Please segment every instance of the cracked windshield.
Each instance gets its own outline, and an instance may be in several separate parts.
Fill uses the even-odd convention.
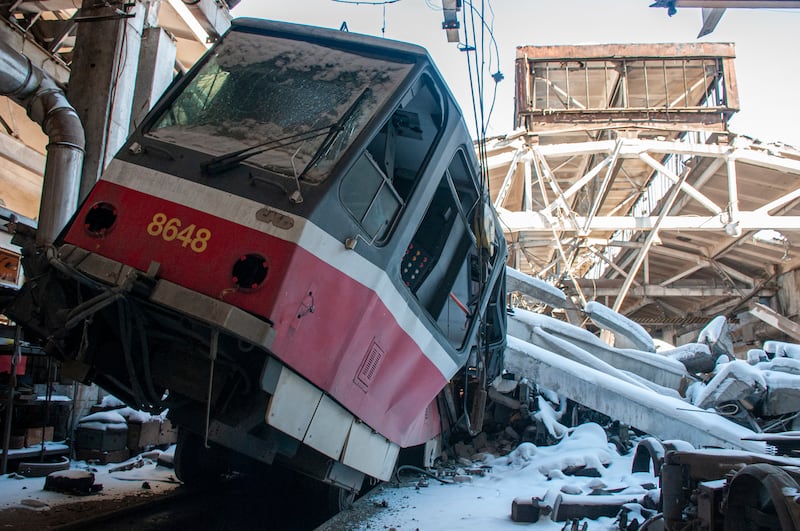
[[[218,157],[245,149],[253,149],[253,154],[242,158],[243,162],[291,177],[303,176],[308,182],[320,182],[370,119],[373,113],[382,106],[412,68],[412,64],[392,62],[314,44],[234,31],[208,58],[202,68],[160,117],[148,133],[150,137],[202,151]]]

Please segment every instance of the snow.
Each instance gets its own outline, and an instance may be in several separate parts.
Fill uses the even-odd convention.
[[[733,344],[728,325],[725,316],[717,316],[708,323],[701,331],[698,337],[698,342],[708,344],[713,355],[717,355],[724,354],[733,356]]]
[[[508,291],[519,291],[537,300],[555,308],[564,308],[567,303],[566,296],[563,291],[547,282],[519,271],[510,267],[506,267]]]
[[[87,423],[120,424],[126,424],[126,418],[116,411],[103,411],[88,415],[80,419],[79,424],[83,425]]]
[[[792,358],[776,358],[770,361],[762,361],[756,364],[755,367],[763,371],[769,370],[772,371],[783,372],[791,374],[800,375],[800,360]]]
[[[724,328],[726,324],[726,320],[724,316],[717,316],[708,323],[701,331],[698,337],[698,342],[705,343],[714,343],[718,341],[724,332]]]
[[[800,359],[800,345],[778,341],[765,341],[762,349],[769,354],[773,355],[775,357],[785,357],[789,358]]]
[[[564,494],[589,494],[603,488],[616,491],[627,500],[641,497],[647,492],[641,485],[657,485],[658,481],[649,473],[631,473],[632,452],[621,456],[607,440],[605,433],[598,424],[588,423],[574,428],[556,445],[538,447],[530,443],[523,443],[507,456],[488,458],[476,464],[491,467],[485,476],[468,476],[471,480],[463,483],[441,484],[434,480],[426,480],[427,486],[418,486],[417,477],[405,475],[401,479],[410,480],[397,485],[389,485],[370,495],[361,503],[387,507],[355,528],[361,531],[393,528],[398,531],[431,530],[517,530],[523,527],[539,531],[563,529],[564,523],[552,521],[549,516],[542,516],[536,524],[522,524],[511,520],[511,507],[515,499],[536,497],[542,500],[541,504],[553,506],[558,496]],[[562,471],[569,467],[582,465],[594,467],[602,474],[600,478],[569,476]],[[589,531],[606,531],[613,528],[614,518],[602,517],[595,520],[586,520]],[[606,496],[597,496],[599,502]]]
[[[8,474],[0,477],[0,510],[15,508],[33,510],[30,506],[22,502],[32,500],[44,504],[39,510],[47,510],[55,506],[81,501],[117,499],[129,495],[142,493],[142,483],[146,481],[151,485],[148,493],[158,494],[174,489],[180,483],[174,478],[174,470],[157,465],[157,457],[163,452],[155,451],[141,456],[134,457],[123,463],[113,463],[106,465],[90,465],[83,461],[72,461],[70,470],[57,472],[61,476],[77,478],[92,472],[95,476],[95,483],[103,486],[102,490],[96,494],[79,496],[43,490],[45,478],[25,478],[16,474]],[[124,471],[111,471],[127,463],[133,463],[142,460],[142,467]],[[174,453],[174,447],[162,453]]]
[[[739,448],[763,453],[764,447],[741,440],[754,432],[722,417],[698,408],[681,399],[667,396],[617,378],[611,375],[568,359],[553,352],[514,337],[509,337],[506,353],[506,368],[518,377],[526,377],[540,385],[553,389],[569,398],[661,439],[684,439],[697,446],[714,446]],[[744,362],[740,362],[746,367],[753,369]]]
[[[116,409],[125,407],[125,403],[116,397],[112,395],[106,395],[101,399],[100,407],[107,410],[110,409]]]
[[[708,383],[703,390],[698,393],[694,398],[694,405],[700,405],[713,401],[715,396],[721,395],[732,383],[739,382],[750,387],[754,390],[765,390],[767,385],[764,375],[761,371],[742,360],[736,360],[719,365],[714,377]]]
[[[584,311],[598,327],[612,331],[615,335],[620,336],[630,341],[639,350],[650,352],[656,352],[654,343],[652,338],[642,326],[613,310],[596,301],[592,301],[585,304]]]
[[[78,427],[99,431],[127,431],[128,427],[126,418],[117,410],[112,411],[105,411],[97,412],[81,418],[78,422]]]

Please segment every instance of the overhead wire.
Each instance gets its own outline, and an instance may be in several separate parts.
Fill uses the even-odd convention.
[[[493,66],[494,52],[499,66],[499,51],[492,27],[494,16],[489,0],[482,0],[479,8],[472,2],[467,0],[462,4],[470,9],[461,10],[464,30],[464,44],[459,49],[467,54],[467,67],[473,116],[479,163],[479,176],[480,204],[484,205],[489,203],[488,192],[488,157],[486,145],[487,129],[496,98],[497,84],[503,78],[499,72],[491,76],[495,83],[491,107],[487,113],[485,96],[487,67],[490,72]],[[480,321],[475,366],[471,368],[469,362],[464,369],[464,416],[468,431],[473,434],[483,428],[477,421],[472,427],[473,420],[470,411],[468,393],[471,370],[476,370],[478,389],[486,389],[491,349],[489,342],[488,319],[479,311]],[[492,263],[490,249],[483,250],[484,242],[479,242],[480,264],[479,295],[477,300],[483,300],[486,295],[484,291],[493,288],[488,285],[492,268],[505,267],[504,259],[497,259]],[[481,208],[476,219],[482,231],[485,224],[485,210]],[[486,20],[487,3],[491,14],[491,23]],[[471,399],[477,404],[481,399],[479,390],[477,395]],[[492,304],[487,301],[487,309]],[[487,239],[493,237],[487,233]]]

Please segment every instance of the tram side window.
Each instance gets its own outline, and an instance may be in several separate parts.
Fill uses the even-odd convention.
[[[358,159],[343,180],[340,192],[342,202],[362,227],[372,241],[384,241],[402,206],[408,199],[442,128],[443,115],[440,95],[429,77],[423,75],[415,86],[410,89],[399,106],[368,145],[367,150]]]
[[[368,153],[364,153],[356,162],[344,180],[340,190],[342,201],[360,224],[371,240],[380,240],[384,238],[401,206],[401,200],[385,176],[377,166]]]
[[[477,193],[472,175],[467,169],[463,155],[459,151],[442,179],[431,203],[406,252],[401,265],[401,278],[455,348],[462,346],[473,319],[478,289],[477,282],[477,270],[479,266],[476,241],[469,221],[470,211],[474,209]]]

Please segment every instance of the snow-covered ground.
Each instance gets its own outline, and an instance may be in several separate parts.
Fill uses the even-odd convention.
[[[536,524],[514,522],[511,518],[512,504],[515,499],[536,497],[542,500],[541,505],[553,506],[558,495],[588,494],[602,490],[637,498],[644,496],[658,481],[649,473],[631,473],[633,452],[621,456],[607,440],[604,430],[596,424],[588,423],[574,428],[558,445],[537,447],[530,443],[522,443],[512,453],[502,457],[488,456],[475,466],[485,465],[492,467],[485,476],[470,476],[468,481],[443,484],[432,478],[424,480],[425,487],[417,485],[420,475],[404,474],[399,484],[389,484],[360,502],[384,508],[360,526],[358,531],[389,529],[398,531],[497,530],[525,528],[539,530],[561,530],[566,522],[554,522],[550,516],[542,516]],[[601,517],[594,520],[584,520],[588,531],[619,529],[613,517]],[[566,476],[562,470],[580,465],[595,468],[601,473],[601,477]],[[639,523],[644,520],[640,514]]]
[[[88,464],[84,461],[72,461],[70,470],[88,470],[95,475],[94,483],[102,485],[102,490],[96,493],[87,495],[74,495],[44,490],[45,478],[27,478],[14,473],[0,476],[0,511],[15,508],[24,508],[43,512],[54,506],[82,501],[103,500],[123,497],[146,491],[153,494],[166,492],[175,488],[180,484],[174,477],[174,469],[156,464],[160,451],[153,451],[130,459],[124,462],[105,465]],[[130,464],[135,466],[129,470],[121,470]],[[165,452],[174,453],[174,446]]]

